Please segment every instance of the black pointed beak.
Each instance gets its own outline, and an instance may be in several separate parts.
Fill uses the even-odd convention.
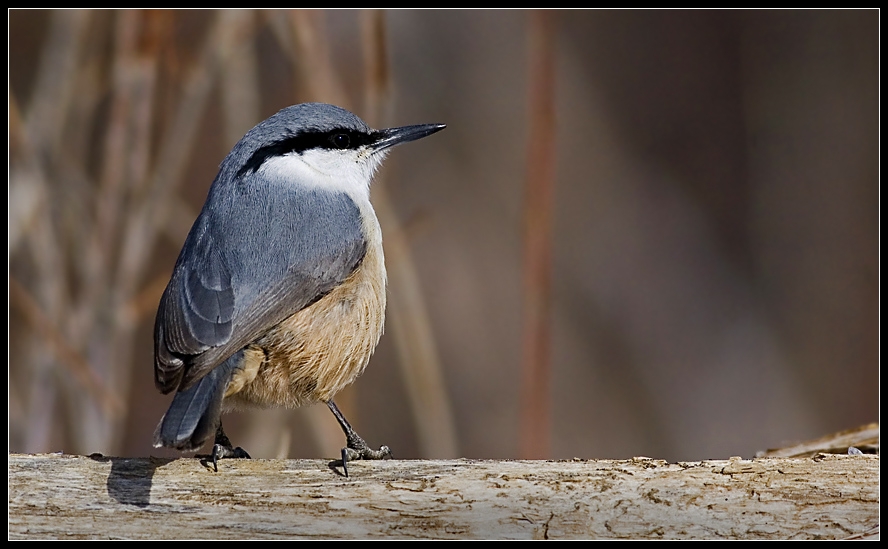
[[[375,138],[371,146],[374,152],[378,152],[402,143],[417,140],[437,132],[445,128],[446,124],[423,124],[378,130],[372,134]]]

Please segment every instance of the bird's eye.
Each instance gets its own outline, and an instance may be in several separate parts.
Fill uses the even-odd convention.
[[[339,134],[335,134],[331,136],[330,141],[332,142],[333,146],[339,149],[345,149],[349,147],[350,143],[350,137],[346,134],[341,133]]]

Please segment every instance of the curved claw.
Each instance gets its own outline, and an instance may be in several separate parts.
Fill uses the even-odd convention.
[[[240,447],[233,448],[230,446],[225,446],[218,443],[214,445],[212,455],[211,455],[214,471],[218,472],[217,463],[219,459],[232,458],[251,459],[250,455]]]

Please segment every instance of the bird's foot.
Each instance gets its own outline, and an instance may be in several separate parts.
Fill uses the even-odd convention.
[[[393,457],[389,446],[381,446],[379,450],[373,450],[356,432],[349,423],[333,401],[329,399],[326,403],[338,421],[346,436],[347,444],[341,451],[341,464],[343,468],[344,477],[348,477],[347,462],[360,459],[371,460],[390,459]],[[333,466],[338,465],[334,461]]]
[[[251,456],[244,450],[240,447],[233,448],[229,445],[227,446],[216,443],[213,447],[213,451],[210,457],[213,465],[214,471],[218,473],[218,468],[217,463],[219,459],[235,458],[242,459],[251,459]]]
[[[372,460],[391,459],[393,456],[389,446],[383,445],[377,450],[372,449],[364,440],[359,437],[352,438],[350,437],[348,441],[348,446],[342,448],[341,453],[341,460],[344,476],[348,477],[347,463],[350,461],[361,460]]]
[[[197,456],[203,458],[205,467],[211,461],[214,471],[218,473],[218,460],[223,459],[235,458],[240,459],[251,459],[250,455],[240,447],[234,447],[225,433],[219,421],[216,432],[213,449],[211,454],[206,456]]]

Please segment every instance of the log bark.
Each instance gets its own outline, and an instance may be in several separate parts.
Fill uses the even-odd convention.
[[[762,458],[673,463],[644,458],[628,460],[515,461],[443,460],[351,462],[347,479],[330,462],[321,460],[223,460],[216,474],[198,459],[125,458],[52,454],[30,455],[8,454],[8,534],[10,539],[355,539],[386,538],[449,539],[816,539],[879,538],[879,455],[818,455],[813,458]]]

